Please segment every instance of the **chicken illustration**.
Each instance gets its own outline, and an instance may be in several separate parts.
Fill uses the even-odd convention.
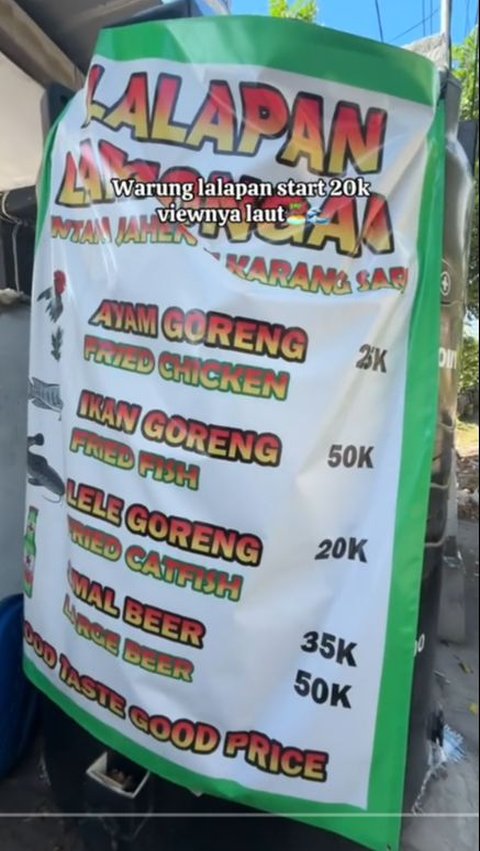
[[[64,272],[60,270],[55,270],[53,277],[53,285],[44,290],[38,297],[38,301],[46,298],[47,301],[46,311],[54,323],[58,320],[63,310],[62,294],[64,293],[66,286],[66,276]]]

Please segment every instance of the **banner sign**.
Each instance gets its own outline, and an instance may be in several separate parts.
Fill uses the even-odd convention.
[[[84,89],[73,98],[50,136],[44,160],[32,304],[26,549],[26,671],[34,682],[100,740],[175,783],[325,826],[378,850],[397,843],[403,774],[437,389],[443,178],[443,119],[434,67],[422,57],[304,23],[247,17],[149,23],[101,32]]]

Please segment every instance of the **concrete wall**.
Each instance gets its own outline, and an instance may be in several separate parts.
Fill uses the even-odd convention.
[[[2,118],[2,131],[0,135],[0,192],[36,184],[41,161],[43,138],[40,105],[44,89],[0,52],[0,114]]]
[[[4,309],[0,307],[0,600],[7,595],[21,591],[22,585],[23,530],[26,470],[27,400],[29,330],[30,308],[23,305]]]

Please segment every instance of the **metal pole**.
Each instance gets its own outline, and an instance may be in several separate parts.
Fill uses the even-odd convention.
[[[448,66],[451,67],[451,27],[452,5],[452,0],[441,0],[441,24],[440,28],[442,35],[444,35],[446,41],[448,54]]]

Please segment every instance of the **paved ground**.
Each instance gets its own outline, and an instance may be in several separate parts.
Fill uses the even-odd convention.
[[[464,520],[460,524],[460,542],[465,563],[466,641],[461,645],[438,642],[436,665],[436,686],[439,700],[443,704],[447,723],[464,737],[466,757],[457,764],[450,764],[446,773],[429,782],[422,802],[423,814],[406,817],[401,851],[471,851],[478,846],[478,798],[478,717],[474,714],[478,701],[478,535],[476,524]],[[36,746],[15,773],[0,785],[0,813],[37,813],[36,817],[0,817],[0,850],[5,851],[86,851],[75,834],[73,825],[56,815],[49,788],[41,770],[40,744],[37,740]]]
[[[478,763],[479,748],[478,715],[473,714],[476,706],[478,711],[478,579],[479,566],[478,544],[478,528],[475,522],[460,521],[459,537],[465,565],[466,641],[463,646],[438,642],[436,668],[440,676],[435,677],[438,698],[444,709],[447,724],[463,736],[467,757],[458,763],[449,765],[445,777],[441,771],[439,779],[430,780],[422,805],[424,815],[406,819],[403,837],[402,851],[471,851],[478,847]]]

